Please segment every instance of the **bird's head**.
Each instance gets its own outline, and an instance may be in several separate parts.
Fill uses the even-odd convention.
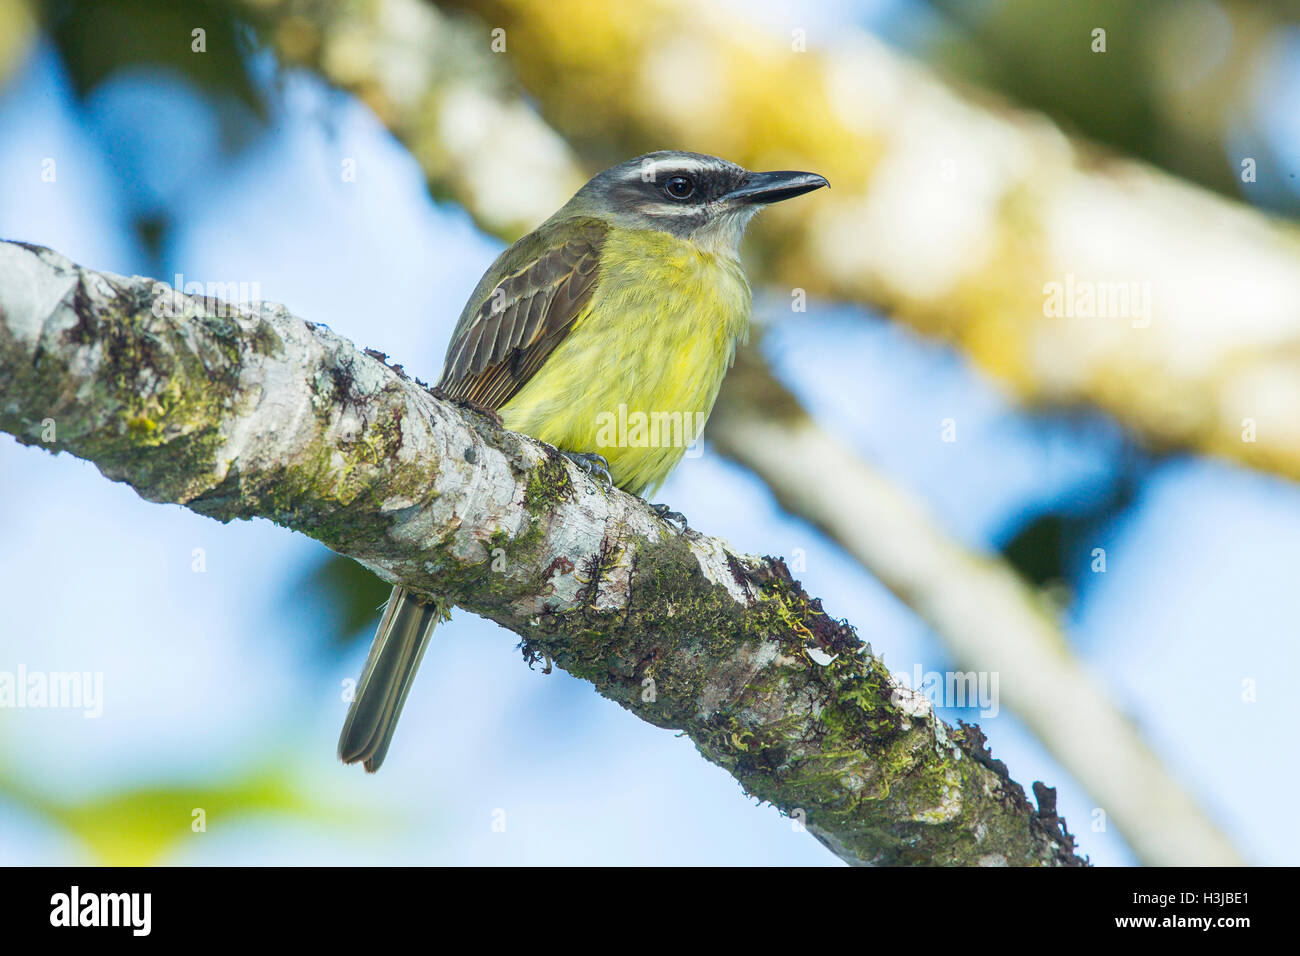
[[[760,207],[830,185],[825,178],[813,173],[794,171],[754,172],[717,157],[684,151],[667,150],[648,153],[600,172],[579,191],[566,209],[571,214],[593,215],[620,227],[660,230],[690,241],[709,251],[734,255],[745,227]]]

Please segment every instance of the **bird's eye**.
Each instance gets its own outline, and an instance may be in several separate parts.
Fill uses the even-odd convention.
[[[678,175],[670,178],[666,181],[665,186],[666,191],[672,198],[680,200],[688,198],[694,193],[694,183],[689,177]]]

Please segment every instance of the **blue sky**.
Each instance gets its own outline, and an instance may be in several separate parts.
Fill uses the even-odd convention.
[[[232,818],[183,843],[170,862],[777,863],[835,866],[837,860],[770,807],[757,807],[724,772],[701,761],[688,740],[642,723],[567,675],[527,670],[509,633],[460,611],[440,632],[423,665],[384,773],[368,778],[334,762],[343,680],[359,671],[364,645],[338,657],[321,653],[329,611],[294,598],[304,576],[325,554],[319,544],[261,521],[219,525],[175,507],[149,504],[79,460],[22,447],[0,435],[0,668],[103,671],[106,713],[98,721],[60,710],[5,711],[0,718],[0,770],[56,796],[78,797],[146,783],[199,783],[273,764],[335,813],[326,821],[284,815]],[[112,81],[83,106],[74,104],[57,58],[43,48],[0,96],[0,236],[45,244],[92,268],[210,281],[257,282],[262,296],[392,356],[425,381],[437,378],[446,341],[464,299],[499,248],[457,209],[430,201],[418,168],[363,107],[300,76],[287,83],[268,130],[231,158],[216,150],[217,128],[206,102],[174,78],[144,71]],[[1283,677],[1299,665],[1300,488],[1218,462],[1181,457],[1148,463],[1135,506],[1094,534],[1109,556],[1107,574],[1092,575],[1081,558],[1068,622],[1075,646],[1254,863],[1297,863],[1300,824],[1271,812],[1258,796],[1297,787]],[[995,548],[1044,508],[1081,509],[1111,488],[1125,439],[1102,418],[1077,422],[1025,415],[957,354],[857,309],[814,303],[807,314],[773,328],[763,345],[780,373],[828,428],[921,498],[959,540]],[[762,484],[710,452],[684,464],[658,497],[746,551],[807,554],[803,581],[834,615],[850,618],[895,672],[949,669],[941,644],[908,611],[821,535],[779,511]],[[1085,852],[1105,865],[1133,862],[1117,833],[1091,831],[1092,802],[1006,711],[981,724],[1019,782],[1049,781]],[[0,863],[77,862],[85,853],[67,835],[0,797]],[[130,230],[132,215],[160,208],[178,223],[156,263]],[[939,442],[939,422],[960,410],[961,441]],[[57,157],[58,182],[40,183],[41,159]],[[357,183],[339,181],[341,158],[357,159]],[[204,549],[206,572],[192,571],[194,548]],[[1242,701],[1243,681],[1255,681],[1256,702]],[[505,833],[490,824],[504,810]]]

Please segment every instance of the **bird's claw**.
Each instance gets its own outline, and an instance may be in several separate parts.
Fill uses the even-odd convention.
[[[591,453],[581,453],[562,451],[561,453],[589,475],[596,477],[603,478],[608,488],[613,489],[612,477],[610,473],[608,461],[602,455]]]
[[[670,523],[680,523],[682,533],[684,533],[690,530],[686,518],[679,512],[671,510],[667,504],[651,504],[649,507],[660,519]]]

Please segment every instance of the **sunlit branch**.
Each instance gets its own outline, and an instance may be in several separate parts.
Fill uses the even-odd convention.
[[[598,484],[553,450],[449,403],[334,333],[295,317],[282,307],[186,297],[159,283],[81,269],[47,249],[0,241],[0,428],[28,444],[85,458],[150,501],[176,503],[221,521],[261,517],[303,533],[415,592],[440,595],[517,633],[530,660],[550,659],[642,719],[687,734],[704,757],[730,772],[753,797],[772,802],[849,863],[1079,864],[1071,838],[1044,795],[1036,812],[973,727],[953,729],[934,718],[927,702],[897,684],[846,623],[835,620],[793,580],[782,561],[737,554],[719,539],[677,532],[640,499]]]

